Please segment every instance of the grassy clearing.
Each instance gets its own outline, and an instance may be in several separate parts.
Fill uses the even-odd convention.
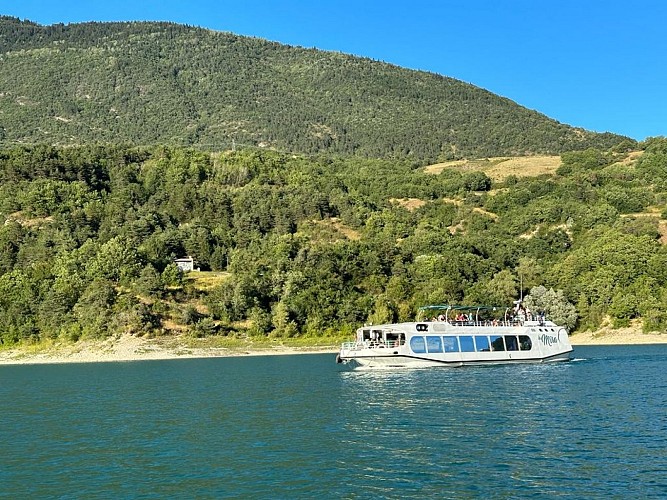
[[[389,199],[390,203],[400,206],[404,208],[409,211],[413,211],[425,205],[426,201],[420,199],[414,198],[404,198],[400,199],[396,198]]]
[[[501,182],[508,177],[512,175],[519,177],[532,177],[547,174],[553,174],[561,164],[560,156],[531,156],[527,157],[498,157],[482,159],[462,160],[440,163],[428,166],[424,168],[424,172],[436,175],[447,169],[455,169],[463,171],[482,171],[487,175],[495,182]]]
[[[186,283],[189,282],[194,286],[194,288],[200,291],[206,291],[214,288],[226,280],[231,276],[231,273],[222,271],[194,271],[186,274],[184,278]]]
[[[10,222],[15,222],[19,224],[24,227],[38,227],[42,225],[51,223],[55,220],[53,216],[37,217],[31,217],[27,216],[24,212],[20,211],[7,215],[5,223],[6,225]]]
[[[333,217],[328,219],[307,221],[300,223],[298,229],[297,234],[305,235],[313,241],[328,243],[333,243],[342,240],[347,240],[356,241],[361,239],[361,233],[358,231],[346,225],[338,218]]]

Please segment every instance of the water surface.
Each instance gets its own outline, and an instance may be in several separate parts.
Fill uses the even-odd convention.
[[[575,348],[576,360],[569,363],[343,373],[331,354],[0,367],[0,495],[4,498],[46,497],[67,498],[153,498],[176,497],[221,498],[452,498],[488,497],[499,498],[562,497],[667,498],[667,345],[648,346],[584,346]]]

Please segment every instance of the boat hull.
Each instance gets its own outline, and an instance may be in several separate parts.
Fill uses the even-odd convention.
[[[545,358],[523,358],[487,360],[482,360],[478,359],[474,360],[443,360],[423,358],[405,355],[391,355],[379,356],[370,354],[366,355],[359,355],[343,357],[339,357],[340,362],[347,368],[356,370],[408,368],[423,368],[444,367],[453,368],[467,366],[481,366],[515,364],[544,363],[565,362],[571,360],[573,349],[568,352],[561,353]]]

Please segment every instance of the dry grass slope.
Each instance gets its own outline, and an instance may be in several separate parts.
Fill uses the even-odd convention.
[[[342,240],[347,240],[356,241],[362,238],[360,232],[346,225],[338,218],[333,217],[321,221],[317,220],[305,221],[299,224],[297,234],[307,236],[312,241],[327,244]]]
[[[425,205],[426,201],[420,199],[414,198],[405,198],[401,199],[395,198],[391,198],[389,201],[393,204],[400,206],[404,208],[409,211],[413,211]]]
[[[527,157],[499,157],[482,159],[466,160],[460,160],[435,164],[425,167],[424,172],[436,175],[449,168],[465,171],[481,171],[485,173],[495,182],[500,182],[512,175],[519,177],[532,177],[547,174],[553,174],[561,164],[560,156],[531,156]]]
[[[195,271],[185,274],[185,280],[193,282],[195,289],[202,291],[210,290],[214,288],[230,277],[232,273],[220,271]]]

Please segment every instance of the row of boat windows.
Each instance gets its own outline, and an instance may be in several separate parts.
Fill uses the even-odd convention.
[[[532,343],[529,336],[521,335],[507,335],[503,336],[497,335],[486,336],[478,335],[473,336],[413,336],[410,340],[410,347],[413,353],[442,353],[504,351],[528,351],[532,349]]]

